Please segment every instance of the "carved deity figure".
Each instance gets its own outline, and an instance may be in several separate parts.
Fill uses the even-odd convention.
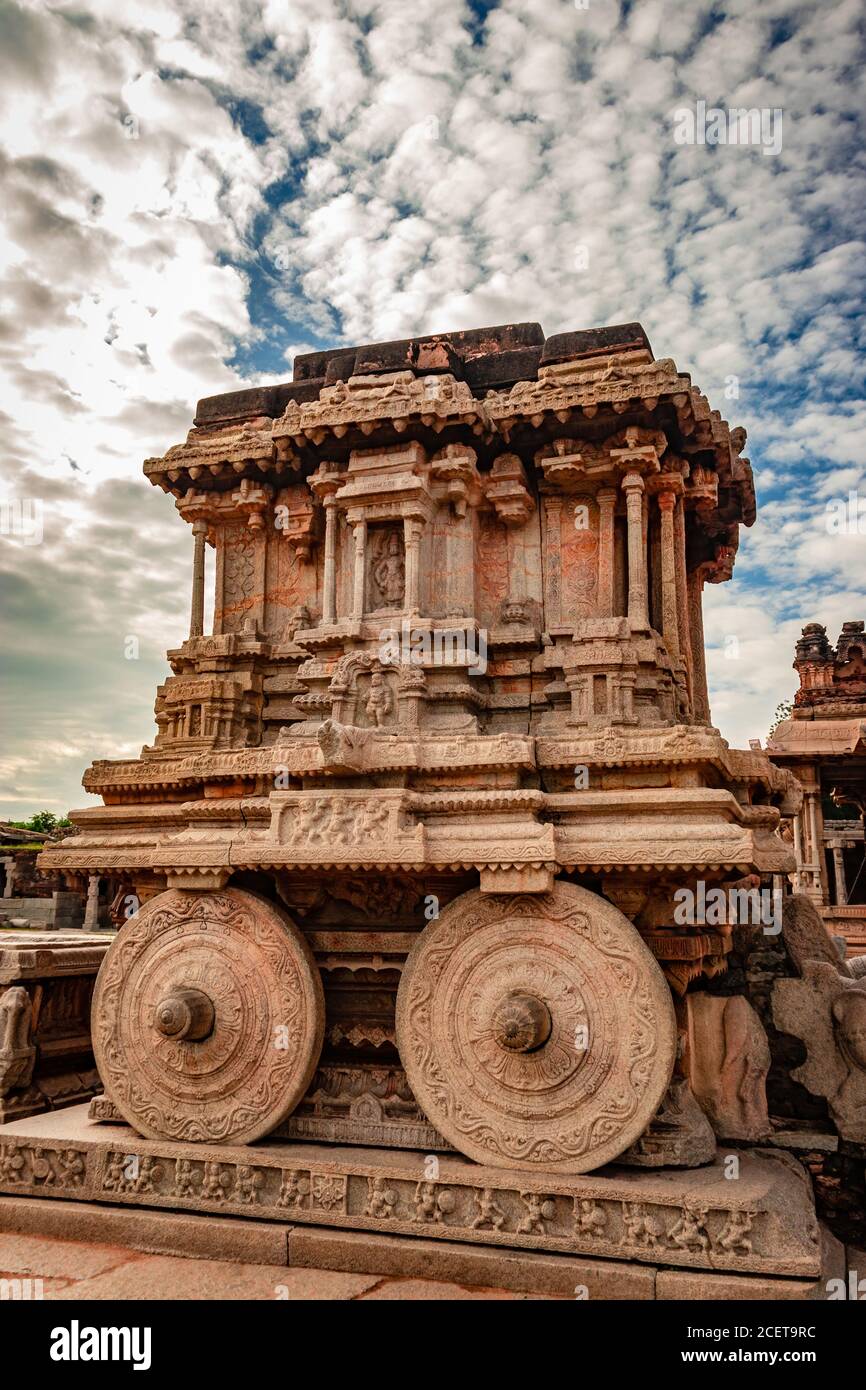
[[[371,674],[370,690],[365,706],[366,711],[372,723],[379,727],[383,726],[393,706],[393,696],[381,672],[374,670]]]
[[[373,580],[382,602],[382,606],[397,607],[403,602],[405,587],[405,566],[402,543],[397,532],[391,532],[381,550],[380,557],[373,565],[372,574]]]

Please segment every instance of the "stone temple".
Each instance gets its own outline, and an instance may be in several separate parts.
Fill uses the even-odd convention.
[[[527,323],[305,354],[289,383],[203,399],[187,439],[144,467],[193,531],[191,627],[156,698],[156,736],[136,760],[95,762],[84,782],[105,804],[73,815],[78,834],[42,853],[42,865],[76,883],[98,876],[135,905],[103,959],[92,999],[92,1042],[104,1093],[93,1102],[0,1126],[0,1190],[8,1196],[132,1207],[143,1226],[159,1210],[207,1214],[216,1247],[225,1215],[286,1225],[290,1252],[342,1232],[410,1274],[413,1260],[450,1259],[455,1270],[519,1249],[525,1280],[544,1264],[601,1297],[615,1273],[636,1297],[808,1297],[838,1270],[862,1185],[866,1067],[860,1026],[866,986],[840,958],[808,897],[787,892],[796,854],[780,828],[803,804],[796,778],[761,752],[731,750],[710,722],[702,618],[703,586],[730,579],[741,527],[753,524],[755,500],[743,429],[731,428],[670,358],[656,359],[638,323],[546,336]],[[10,1048],[27,1050],[27,994],[0,998]]]
[[[845,622],[835,648],[830,643],[823,625],[808,623],[797,643],[794,666],[801,680],[789,718],[775,727],[768,748],[772,761],[794,772],[806,791],[802,811],[792,819],[792,837],[797,859],[795,886],[814,900],[829,932],[842,937],[850,955],[866,953],[866,842],[863,835],[866,810],[866,637],[863,620]]]

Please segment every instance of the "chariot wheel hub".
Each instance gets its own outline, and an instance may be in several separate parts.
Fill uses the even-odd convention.
[[[504,996],[495,1007],[491,1021],[492,1031],[499,1046],[509,1052],[530,1053],[543,1046],[549,1039],[552,1028],[551,1015],[545,1003],[533,995],[516,990]]]
[[[156,1007],[154,1025],[158,1032],[167,1038],[190,1041],[201,1041],[210,1035],[214,1029],[215,1015],[213,1002],[203,990],[178,988],[164,997]]]

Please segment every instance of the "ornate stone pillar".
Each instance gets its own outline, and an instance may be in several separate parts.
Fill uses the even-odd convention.
[[[203,520],[195,520],[192,526],[194,545],[193,579],[189,638],[203,636],[204,622],[205,553],[208,523]]]
[[[803,843],[801,815],[798,811],[792,818],[793,837],[796,866],[794,877],[794,886],[796,891],[800,891],[802,875],[803,859]]]
[[[336,623],[336,536],[337,518],[336,499],[333,492],[325,497],[323,503],[325,516],[324,563],[323,586],[323,602],[322,621],[327,625]]]
[[[834,845],[833,852],[837,906],[845,906],[847,901],[847,891],[845,875],[843,851],[841,847]]]
[[[545,500],[545,518],[546,544],[543,551],[544,585],[545,593],[545,624],[548,629],[560,626],[562,619],[562,606],[561,515],[563,498],[559,496],[547,496]]]
[[[674,537],[678,622],[679,639],[681,652],[684,657],[690,705],[694,711],[694,659],[688,615],[688,603],[686,571],[685,520],[685,505],[684,498],[681,494],[677,499],[674,515]]]
[[[617,495],[616,488],[601,488],[596,495],[599,512],[598,583],[597,592],[597,605],[599,617],[612,617],[614,613],[614,544],[615,510]]]
[[[95,875],[89,875],[83,927],[84,931],[97,931],[99,926],[98,914],[99,908],[99,877]]]
[[[14,857],[10,856],[2,859],[2,864],[5,869],[5,880],[3,892],[3,897],[6,899],[13,897],[13,883],[15,872],[15,862]]]
[[[699,566],[688,573],[687,580],[689,623],[693,657],[693,692],[694,714],[697,722],[710,723],[710,714],[706,672],[706,665],[702,608],[702,595],[704,579],[701,567]]]
[[[649,627],[647,600],[646,560],[644,545],[643,514],[643,496],[645,487],[643,479],[637,472],[629,472],[622,480],[622,487],[626,496],[628,544],[628,615],[630,623],[634,628],[645,629]]]
[[[623,723],[634,724],[637,720],[634,710],[634,694],[637,677],[635,672],[623,672],[619,679],[620,704],[619,715]]]
[[[366,558],[367,524],[364,518],[352,521],[353,529],[354,558],[353,581],[353,621],[362,622],[365,604],[365,580]]]
[[[404,517],[405,574],[404,591],[404,609],[411,615],[419,612],[420,596],[420,542],[423,531],[423,522],[414,518]]]
[[[663,635],[670,655],[675,659],[680,655],[676,574],[676,561],[674,527],[674,511],[677,504],[676,494],[670,489],[658,492],[658,500],[661,522],[661,578]]]
[[[823,851],[823,839],[819,823],[819,816],[818,795],[816,791],[808,790],[806,796],[811,847],[811,859],[814,869],[814,887],[816,896],[821,903],[826,902],[825,869]]]

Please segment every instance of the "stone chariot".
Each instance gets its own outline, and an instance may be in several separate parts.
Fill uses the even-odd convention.
[[[156,698],[156,741],[133,760],[95,762],[84,782],[105,804],[73,814],[78,833],[41,857],[79,886],[87,874],[105,876],[137,906],[108,951],[94,992],[91,1032],[105,1096],[94,1105],[100,1119],[129,1124],[154,1157],[145,1188],[124,1186],[113,1150],[99,1183],[113,1194],[156,1192],[176,1207],[234,1192],[239,1203],[320,1219],[486,1239],[652,1257],[663,1244],[682,1263],[761,1269],[759,1223],[775,1219],[745,1183],[737,1211],[687,1196],[604,1196],[594,1177],[559,1212],[557,1192],[604,1166],[695,1169],[714,1162],[715,1135],[689,1089],[700,1039],[689,1023],[690,992],[726,970],[733,927],[679,922],[676,891],[779,884],[795,861],[778,828],[798,798],[794,780],[759,752],[731,751],[709,720],[701,590],[731,577],[740,526],[753,523],[755,500],[743,429],[731,429],[671,359],[656,360],[639,324],[544,337],[537,324],[522,324],[299,356],[292,383],[204,399],[186,442],[145,463],[146,476],[170,495],[194,534],[191,627]],[[405,1165],[435,1155],[455,1166],[449,1189]],[[294,1164],[277,1177],[270,1142],[291,1144]],[[355,1165],[336,1177],[327,1163],[350,1151]]]

